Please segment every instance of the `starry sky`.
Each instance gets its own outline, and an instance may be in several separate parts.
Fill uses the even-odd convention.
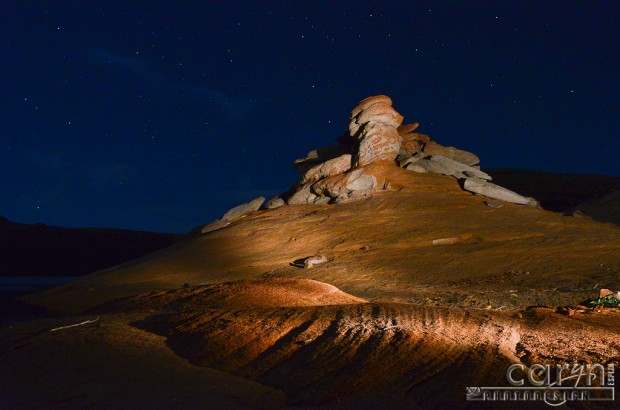
[[[349,112],[362,97],[387,93],[407,122],[421,122],[419,130],[444,145],[453,145],[480,155],[483,168],[508,167],[567,173],[620,174],[620,3],[611,1],[438,1],[209,1],[2,1],[0,7],[0,214],[12,221],[78,227],[112,227],[180,233],[218,217],[231,207],[261,195],[268,197],[287,190],[298,178],[290,163],[318,146],[330,145],[346,129]]]

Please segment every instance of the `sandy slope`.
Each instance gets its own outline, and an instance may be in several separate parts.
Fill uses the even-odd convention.
[[[392,167],[386,167],[384,173],[393,185],[404,187],[399,192],[386,192],[366,201],[332,206],[287,206],[269,211],[260,211],[224,229],[193,238],[152,256],[80,279],[72,284],[35,297],[35,301],[61,311],[80,311],[117,298],[145,292],[179,287],[186,283],[192,285],[277,276],[315,279],[336,286],[344,291],[367,300],[460,306],[521,308],[532,305],[560,305],[580,301],[592,296],[599,287],[620,288],[620,227],[511,204],[498,209],[486,207],[483,198],[462,191],[453,177],[419,174]],[[319,253],[327,256],[330,261],[309,271],[289,265],[294,260]],[[444,246],[432,245],[434,239],[461,237],[461,244]]]
[[[424,306],[396,303],[369,303],[316,281],[273,278],[206,286],[188,287],[125,298],[94,308],[88,316],[32,322],[4,330],[5,341],[1,347],[0,374],[7,389],[0,393],[0,402],[15,408],[49,407],[54,408],[144,408],[234,408],[248,406],[260,408],[320,406],[330,408],[458,408],[468,405],[464,400],[465,386],[505,386],[505,370],[511,363],[620,362],[620,312],[609,310],[564,316],[548,308],[532,308],[518,312]],[[98,317],[97,321],[88,325],[51,332],[51,328]]]
[[[192,365],[166,347],[165,338],[126,324],[142,316],[110,315],[101,318],[92,325],[51,332],[50,329],[66,324],[96,318],[91,316],[70,319],[36,321],[0,330],[0,384],[0,408],[5,409],[91,409],[126,409],[149,408],[157,409],[254,408],[260,402],[265,408],[279,407],[285,403],[286,397],[281,391],[218,370]]]
[[[50,334],[49,328],[83,320],[82,316],[23,324],[10,329],[0,357],[0,376],[7,380],[15,368],[36,367],[40,371],[19,373],[22,381],[11,381],[40,404],[50,401],[46,380],[53,377],[64,403],[74,408],[111,391],[121,391],[132,400],[140,400],[145,383],[127,391],[127,379],[159,380],[164,366],[176,376],[158,382],[168,394],[190,388],[195,374],[203,374],[201,391],[211,392],[214,403],[271,407],[280,405],[346,408],[464,408],[464,387],[505,385],[504,372],[510,363],[620,362],[620,313],[609,309],[565,316],[555,312],[555,306],[571,304],[595,296],[601,287],[620,288],[620,227],[509,204],[499,208],[488,208],[482,198],[461,191],[454,178],[419,174],[388,166],[375,170],[400,191],[383,193],[367,201],[331,206],[295,206],[256,212],[224,229],[189,239],[157,254],[80,279],[73,284],[33,296],[30,300],[66,314],[100,316],[99,322]],[[102,377],[96,369],[109,355],[111,363],[128,361],[131,366],[109,367],[99,391],[73,396],[73,384],[89,386]],[[330,262],[308,270],[290,266],[294,260],[316,254],[326,255]],[[433,245],[434,239],[459,238],[456,245]],[[243,391],[234,394],[220,385],[226,379]],[[40,356],[52,346],[55,359],[50,361]],[[59,369],[61,361],[71,369],[72,376]],[[91,344],[101,356],[88,355]],[[0,400],[16,396],[0,393]],[[542,304],[551,308],[525,308]]]

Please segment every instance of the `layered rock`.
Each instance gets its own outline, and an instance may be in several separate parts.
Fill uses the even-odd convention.
[[[316,165],[308,170],[303,176],[302,183],[313,182],[324,178],[329,177],[343,173],[349,170],[351,167],[352,156],[349,154],[345,154],[338,157],[328,160],[321,164]]]
[[[274,209],[284,205],[309,204],[332,204],[369,198],[375,192],[393,189],[380,171],[383,166],[398,166],[414,172],[448,175],[460,180],[462,188],[475,194],[502,201],[537,207],[537,201],[488,182],[493,178],[478,168],[480,160],[475,154],[453,147],[446,147],[431,139],[428,135],[417,132],[420,124],[416,122],[403,125],[403,117],[392,106],[392,100],[383,94],[361,100],[350,113],[347,133],[337,138],[337,145],[315,149],[293,163],[293,168],[301,174],[301,180],[286,193],[273,198],[264,205],[264,209]],[[258,209],[266,201],[262,197],[232,209],[222,217],[201,229],[204,234],[228,225],[232,221]]]
[[[298,172],[303,175],[310,169],[327,161],[347,154],[352,155],[354,152],[354,148],[349,144],[339,144],[335,146],[322,147],[309,152],[306,157],[295,160],[292,167]]]
[[[427,135],[415,132],[419,126],[418,122],[398,127],[397,131],[402,138],[402,142],[397,160],[401,167],[418,173],[435,173],[452,176],[462,181],[462,187],[467,191],[490,198],[512,203],[530,206],[540,206],[534,198],[525,197],[498,185],[490,183],[491,176],[481,171],[477,165],[480,161],[479,157],[472,153],[453,147],[446,147],[434,141]]]
[[[364,99],[352,110],[349,123],[349,135],[360,142],[353,163],[357,166],[364,166],[374,162],[385,161],[393,161],[399,153],[402,139],[397,130],[403,120],[402,116],[392,108],[392,100],[386,96],[380,95]]]
[[[473,153],[450,146],[446,147],[432,140],[428,135],[417,132],[420,125],[416,122],[402,125],[403,117],[392,106],[392,100],[384,95],[369,97],[359,102],[351,112],[349,118],[348,132],[337,139],[338,145],[312,151],[304,158],[295,161],[293,166],[302,176],[301,180],[286,197],[288,205],[299,204],[318,204],[335,203],[366,198],[378,191],[386,189],[389,184],[384,182],[380,183],[368,166],[374,163],[396,164],[405,169],[422,173],[434,173],[452,176],[462,181],[464,189],[476,194],[503,201],[532,206],[538,204],[534,199],[525,197],[488,182],[492,177],[478,168],[480,159]]]
[[[451,159],[458,162],[468,165],[474,165],[479,164],[480,160],[475,154],[453,147],[445,147],[433,141],[428,141],[425,145],[423,151],[427,154],[433,156],[440,156]]]
[[[397,130],[404,118],[392,107],[392,100],[384,94],[367,98],[359,102],[350,114],[348,132],[338,139],[338,146],[324,147],[311,152],[304,158],[296,160],[293,166],[302,176],[301,181],[294,186],[286,201],[288,205],[299,204],[315,204],[336,203],[367,198],[375,192],[386,188],[378,182],[377,178],[366,166],[375,163],[386,163],[393,164],[400,151],[402,138]]]
[[[399,162],[401,166],[406,169],[422,173],[432,172],[456,177],[457,179],[473,177],[479,178],[485,180],[492,180],[491,176],[478,169],[460,162],[439,155],[433,156],[427,156],[419,153]]]
[[[475,154],[453,147],[446,147],[430,139],[429,135],[411,132],[404,132],[408,126],[398,128],[400,135],[403,140],[399,154],[399,157],[404,158],[420,153],[423,153],[428,156],[441,156],[471,166],[478,164],[480,160]],[[416,127],[417,129],[418,123],[408,125]]]
[[[500,186],[477,178],[465,178],[463,186],[465,190],[487,197],[507,202],[535,207],[539,205],[537,201],[533,198],[523,196]]]

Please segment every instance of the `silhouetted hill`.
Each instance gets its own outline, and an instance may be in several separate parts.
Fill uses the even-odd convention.
[[[128,261],[169,246],[178,241],[182,235],[145,232],[105,228],[65,228],[38,224],[32,225],[11,222],[0,216],[0,276],[77,276],[90,273]]]
[[[599,175],[567,174],[551,173],[542,171],[511,169],[493,169],[488,171],[493,177],[493,182],[527,196],[535,197],[544,209],[556,212],[570,213],[579,210],[597,220],[605,222],[610,222],[620,225],[620,177]]]

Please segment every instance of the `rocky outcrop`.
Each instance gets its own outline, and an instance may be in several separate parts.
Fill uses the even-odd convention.
[[[401,166],[409,170],[424,173],[430,172],[453,176],[459,179],[473,177],[491,181],[492,177],[478,169],[454,160],[440,156],[425,157],[419,154],[413,156],[401,161]]]
[[[298,172],[303,175],[310,169],[327,161],[347,154],[353,154],[354,150],[350,143],[348,144],[339,144],[335,146],[322,147],[309,152],[304,158],[297,159],[293,164],[293,168]]]
[[[312,187],[313,191],[321,198],[330,198],[326,203],[332,202],[334,203],[365,198],[370,196],[378,186],[377,179],[374,175],[368,174],[364,168],[358,168],[344,174],[324,179],[320,181]]]
[[[303,177],[284,198],[289,205],[300,204],[316,204],[337,203],[367,198],[377,191],[389,189],[389,181],[382,181],[369,170],[369,165],[376,163],[391,164],[419,173],[434,173],[452,176],[467,183],[462,184],[465,190],[494,199],[520,204],[533,205],[537,202],[531,198],[527,198],[493,184],[485,183],[493,178],[478,168],[480,159],[473,153],[450,146],[446,147],[432,140],[428,135],[417,132],[421,124],[417,122],[402,125],[403,118],[392,106],[392,100],[384,95],[369,97],[359,102],[349,115],[348,132],[338,138],[338,145],[320,148],[311,152],[304,158],[296,160],[293,166]]]
[[[392,106],[392,100],[384,94],[367,98],[359,102],[350,114],[348,132],[344,135],[338,138],[338,145],[320,148],[311,152],[304,158],[296,160],[292,166],[302,175],[300,182],[294,186],[287,196],[286,204],[318,204],[337,203],[370,197],[373,192],[385,189],[386,184],[379,184],[377,177],[368,169],[368,165],[375,163],[386,163],[395,165],[395,159],[399,154],[403,140],[398,130],[403,118]],[[408,130],[415,129],[409,125]]]
[[[264,205],[262,209],[274,209],[284,205],[313,204],[332,204],[358,200],[370,197],[376,192],[395,189],[382,171],[383,167],[399,166],[408,170],[420,173],[433,173],[451,176],[461,181],[464,190],[493,199],[531,206],[537,206],[537,201],[488,182],[492,177],[478,168],[480,160],[475,154],[458,148],[444,146],[431,139],[429,135],[417,132],[420,126],[418,122],[403,124],[403,116],[393,108],[391,99],[383,94],[362,99],[350,113],[347,133],[338,137],[336,145],[319,148],[309,152],[305,157],[295,160],[292,167],[301,175],[300,181],[292,186],[288,192],[273,198]],[[232,209],[221,218],[202,228],[204,234],[228,225],[233,220],[260,208],[265,199],[261,197]]]
[[[402,139],[397,130],[404,118],[392,108],[392,101],[386,96],[381,95],[368,98],[360,102],[351,113],[349,124],[349,135],[360,142],[354,160],[354,166],[364,166],[374,162],[385,161],[393,161],[399,153]]]
[[[471,192],[490,198],[512,203],[536,207],[540,204],[533,198],[525,197],[507,189],[484,180],[476,178],[466,178],[464,181],[464,189]]]
[[[408,170],[420,173],[434,173],[452,176],[462,181],[463,189],[476,194],[503,201],[531,206],[538,206],[538,202],[534,198],[525,197],[502,187],[488,182],[492,177],[479,169],[477,165],[480,161],[479,157],[473,153],[450,146],[446,147],[432,140],[428,135],[415,132],[419,127],[419,123],[414,123],[400,126],[396,129],[402,140],[397,159],[399,166]]]
[[[258,197],[258,198],[243,204],[237,206],[231,209],[225,213],[222,217],[223,220],[232,220],[241,216],[246,215],[251,212],[257,211],[264,202],[266,198],[262,197]]]
[[[226,212],[222,217],[205,226],[201,229],[201,233],[207,233],[224,227],[230,224],[230,222],[257,210],[258,210],[265,201],[265,197],[259,197],[253,200],[235,207]]]
[[[445,147],[433,141],[428,141],[424,147],[424,153],[433,156],[440,156],[451,159],[458,162],[462,163],[466,165],[474,165],[479,164],[480,160],[475,154],[453,147]]]
[[[351,167],[352,156],[349,154],[343,154],[341,156],[328,160],[321,164],[316,165],[308,170],[304,175],[302,179],[302,183],[312,182],[324,178],[329,177],[343,173],[349,170]]]
[[[275,209],[285,205],[285,201],[281,198],[277,196],[268,201],[265,205],[266,209]]]
[[[430,137],[428,135],[417,133],[411,133],[407,134],[399,134],[403,140],[399,153],[400,156],[405,157],[409,155],[414,155],[421,152],[428,141],[430,141]]]

